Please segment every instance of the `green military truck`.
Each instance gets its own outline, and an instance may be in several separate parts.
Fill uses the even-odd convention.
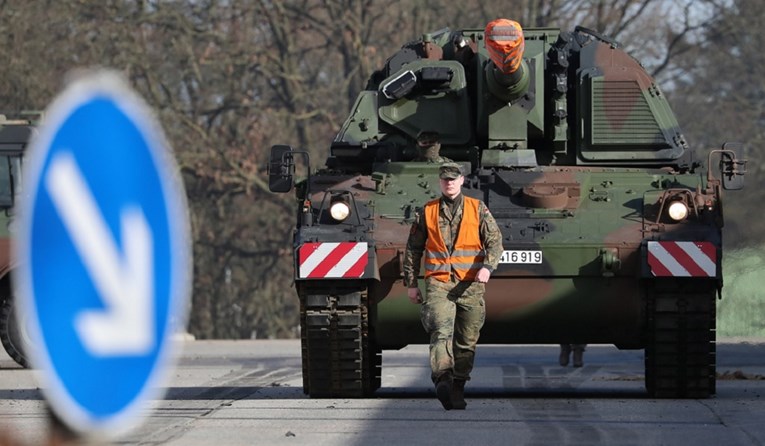
[[[613,344],[621,349],[644,349],[647,394],[654,397],[705,398],[715,393],[716,364],[715,345],[716,300],[723,285],[722,263],[723,189],[742,189],[745,164],[742,144],[727,143],[715,150],[693,150],[683,135],[667,98],[644,67],[611,38],[580,26],[569,32],[551,28],[520,29],[516,22],[498,21],[480,29],[439,30],[403,45],[369,80],[330,146],[325,168],[298,183],[294,240],[295,283],[300,302],[304,392],[317,397],[359,397],[372,394],[381,384],[381,349],[394,349],[415,343],[428,344],[420,319],[419,306],[410,303],[402,279],[402,260],[412,220],[426,202],[439,196],[438,162],[420,161],[419,146],[423,134],[440,142],[440,156],[462,163],[466,176],[462,193],[485,201],[503,233],[504,254],[486,289],[486,320],[479,342],[498,344],[531,343]],[[273,192],[291,191],[296,161],[306,153],[281,144],[272,148],[268,181]]]
[[[24,349],[27,330],[18,321],[16,315],[18,306],[14,298],[11,273],[15,265],[11,241],[15,219],[15,198],[20,189],[23,159],[25,151],[40,115],[36,113],[0,113],[0,212],[0,281],[0,339],[8,355],[19,364],[25,367],[29,365]]]

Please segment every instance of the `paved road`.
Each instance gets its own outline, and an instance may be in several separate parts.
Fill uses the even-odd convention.
[[[450,445],[519,444],[536,445],[589,444],[626,445],[758,445],[765,444],[765,340],[734,340],[718,343],[718,372],[731,379],[718,379],[718,396],[707,400],[653,400],[644,396],[642,351],[619,351],[610,346],[589,346],[582,369],[558,367],[556,346],[479,346],[477,366],[467,392],[468,410],[445,412],[436,401],[428,378],[427,347],[411,346],[396,352],[383,353],[383,386],[376,399],[309,399],[302,393],[298,341],[185,341],[184,352],[170,377],[165,397],[146,413],[145,422],[112,444],[177,445]],[[16,444],[50,444],[51,431],[43,397],[31,371],[19,369],[9,358],[0,353],[0,430]],[[68,444],[101,444],[77,439]]]

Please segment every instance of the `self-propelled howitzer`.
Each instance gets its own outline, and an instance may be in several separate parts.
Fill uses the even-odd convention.
[[[500,18],[483,29],[441,30],[404,45],[369,80],[331,146],[326,167],[299,184],[294,246],[295,278],[300,304],[304,391],[314,397],[359,397],[371,394],[380,386],[381,350],[428,342],[419,318],[419,306],[410,303],[402,280],[402,258],[412,220],[426,202],[440,195],[435,158],[421,160],[418,134],[437,135],[441,156],[462,164],[467,173],[463,193],[484,200],[502,230],[505,252],[486,289],[487,316],[480,343],[607,343],[623,349],[645,349],[646,388],[652,397],[707,397],[715,393],[715,300],[722,286],[722,189],[741,189],[745,170],[742,144],[727,143],[697,161],[690,150],[665,95],[644,68],[614,40],[582,27],[569,32],[548,28],[522,30],[517,23]],[[306,154],[287,146],[273,146],[269,174],[273,192],[291,191],[296,156]]]

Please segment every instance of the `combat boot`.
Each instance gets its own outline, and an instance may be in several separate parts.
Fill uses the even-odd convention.
[[[559,357],[559,364],[564,367],[568,365],[569,363],[569,359],[571,351],[571,348],[569,344],[562,344],[560,345],[561,349]]]
[[[451,396],[451,400],[453,409],[458,410],[464,410],[467,404],[464,398],[464,389],[466,381],[462,379],[454,379],[453,384]]]
[[[573,367],[582,367],[583,365],[583,354],[585,350],[584,346],[580,345],[574,345],[573,352]]]
[[[437,398],[441,403],[445,410],[451,410],[453,407],[452,401],[452,397],[453,379],[451,374],[448,373],[441,376],[435,384]]]

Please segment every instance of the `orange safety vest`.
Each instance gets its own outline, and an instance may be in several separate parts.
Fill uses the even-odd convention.
[[[481,268],[485,257],[479,233],[479,200],[464,196],[462,219],[452,253],[448,252],[439,227],[439,215],[440,199],[432,200],[425,205],[424,215],[428,235],[425,248],[425,277],[431,277],[444,282],[448,282],[452,270],[459,281],[473,281]]]

